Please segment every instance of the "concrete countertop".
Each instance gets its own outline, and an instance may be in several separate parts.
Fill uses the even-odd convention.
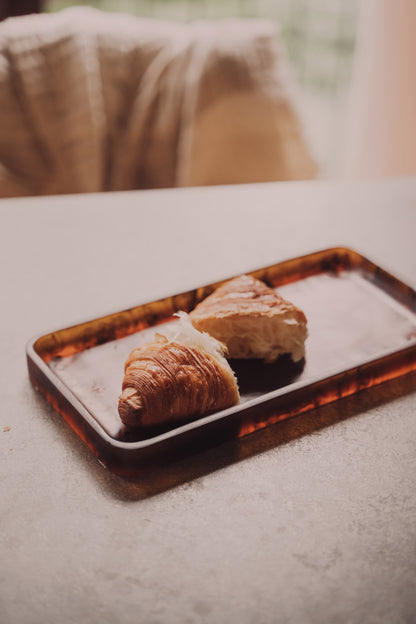
[[[122,480],[102,467],[91,452],[29,382],[25,359],[25,342],[34,335],[243,272],[323,248],[344,244],[361,252],[416,287],[416,179],[359,183],[310,182],[6,200],[0,201],[1,310],[0,541],[0,620],[6,624],[127,623],[287,623],[410,624],[416,621],[416,374],[412,374],[261,431],[240,441],[228,443],[135,481]]]

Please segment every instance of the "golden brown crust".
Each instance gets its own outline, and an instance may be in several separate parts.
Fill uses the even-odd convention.
[[[258,358],[273,362],[281,353],[290,353],[294,360],[300,360],[304,353],[304,341],[306,337],[306,318],[303,312],[290,302],[285,300],[263,282],[247,275],[243,275],[223,284],[197,306],[189,315],[195,328],[208,333],[227,346],[230,358]]]
[[[306,318],[303,312],[277,294],[275,290],[269,287],[263,282],[247,275],[242,275],[227,282],[221,286],[199,304],[195,308],[189,315],[195,327],[199,320],[209,315],[217,318],[247,315],[254,316],[271,316],[277,313],[283,314],[287,311],[294,312],[300,321],[306,322]]]
[[[225,361],[225,367],[221,361],[201,349],[175,341],[170,342],[162,336],[153,341],[135,349],[126,361],[122,393],[119,400],[119,415],[124,424],[128,426],[152,426],[191,419],[234,405],[239,401],[239,395],[236,379]]]

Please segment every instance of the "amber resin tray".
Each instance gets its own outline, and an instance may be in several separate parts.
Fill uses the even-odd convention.
[[[161,329],[161,324],[172,322],[173,314],[179,310],[189,311],[223,282],[215,283],[40,336],[29,342],[26,351],[30,378],[33,383],[96,455],[102,463],[115,473],[127,476],[143,474],[181,458],[232,438],[237,438],[416,369],[416,292],[357,252],[343,248],[333,248],[290,260],[251,272],[304,311],[309,321],[305,360],[294,365],[288,356],[281,357],[276,364],[267,365],[254,361],[229,361],[238,378],[241,397],[239,405],[179,426],[153,430],[126,430],[119,419],[117,408],[126,359],[131,350]]]

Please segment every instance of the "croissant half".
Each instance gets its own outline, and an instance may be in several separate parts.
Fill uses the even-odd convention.
[[[134,349],[126,361],[124,378],[118,407],[121,420],[127,426],[153,426],[189,420],[235,405],[239,400],[239,394],[236,378],[223,354],[225,348],[214,339],[195,330],[189,322],[182,320],[173,340],[158,334],[153,341]]]
[[[278,295],[274,289],[269,287],[263,282],[247,275],[243,275],[225,283],[195,307],[189,316],[196,329],[206,332],[227,346],[229,357],[238,359],[257,358],[271,363],[283,354],[290,354],[294,362],[301,360],[304,356],[305,350],[304,344],[307,336],[307,322],[304,313],[294,305]]]

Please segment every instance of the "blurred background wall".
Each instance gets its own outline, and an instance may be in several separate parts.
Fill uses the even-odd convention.
[[[349,110],[348,136],[345,147],[345,171],[348,177],[416,176],[416,72],[415,68],[416,50],[416,0],[362,0],[357,35],[357,42],[351,91],[351,102]]]
[[[416,75],[414,69],[416,50],[416,0],[284,0],[88,0],[73,2],[66,0],[0,0],[0,18],[36,11],[54,12],[73,5],[89,5],[105,11],[126,12],[141,16],[170,20],[191,21],[201,19],[219,19],[228,17],[271,18],[279,24],[288,55],[301,89],[301,105],[314,151],[318,161],[321,177],[411,175],[416,174]]]

